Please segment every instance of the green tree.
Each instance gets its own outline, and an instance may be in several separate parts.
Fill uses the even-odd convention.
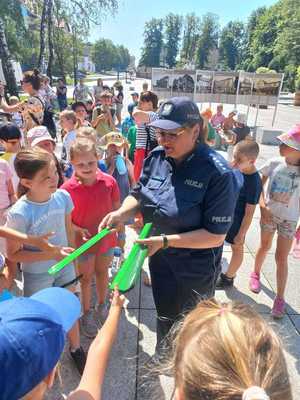
[[[151,20],[145,23],[144,34],[144,45],[142,49],[142,53],[139,65],[150,67],[160,67],[160,58],[163,45],[163,19],[152,18]]]
[[[199,34],[200,18],[193,13],[186,15],[184,23],[184,30],[180,58],[182,63],[192,63],[195,59],[195,55],[197,44],[199,38]]]
[[[106,71],[111,70],[117,61],[117,55],[115,49],[116,49],[112,41],[108,39],[99,39],[94,43],[92,51],[92,57],[94,64],[95,62],[96,70],[99,71]]]
[[[208,13],[202,17],[200,25],[200,31],[198,40],[197,44],[196,55],[196,66],[202,69],[207,65],[209,55],[212,50],[217,48],[218,44],[219,26],[218,16],[212,13]]]
[[[240,64],[245,46],[245,28],[243,23],[238,21],[230,21],[222,30],[220,35],[219,48],[220,61],[224,69],[234,70],[240,66]]]
[[[166,58],[166,62],[169,68],[173,68],[176,64],[176,60],[178,53],[179,49],[181,32],[182,28],[182,18],[178,15],[171,13],[166,16],[164,23],[165,23],[165,38]]]

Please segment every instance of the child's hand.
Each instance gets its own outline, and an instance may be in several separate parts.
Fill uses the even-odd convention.
[[[48,241],[50,237],[54,235],[54,232],[49,232],[49,233],[39,236],[28,236],[28,241],[27,239],[26,243],[39,249],[43,251],[52,251],[54,247],[54,245],[53,245]]]
[[[83,241],[88,241],[91,236],[90,231],[89,233],[88,229],[78,227],[77,226],[75,230],[78,235],[80,235]]]
[[[111,295],[111,308],[113,307],[117,307],[122,308],[124,304],[125,300],[125,296],[124,295],[120,295],[117,285]]]
[[[63,247],[55,246],[54,257],[57,261],[59,261],[63,259],[73,252],[74,250],[73,248],[69,247]]]

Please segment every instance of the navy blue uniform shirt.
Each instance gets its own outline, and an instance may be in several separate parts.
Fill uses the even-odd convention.
[[[181,233],[203,228],[214,234],[226,234],[232,222],[235,207],[240,188],[243,182],[242,174],[232,170],[222,156],[205,144],[199,144],[193,153],[177,166],[172,159],[166,157],[163,147],[155,148],[145,161],[142,175],[138,184],[130,193],[140,202],[141,211],[145,222],[153,222],[155,235],[162,233],[168,234]]]

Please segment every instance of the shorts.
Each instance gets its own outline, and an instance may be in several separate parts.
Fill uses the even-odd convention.
[[[116,106],[116,112],[117,114],[121,114],[122,108],[123,108],[123,104],[117,103]]]
[[[88,254],[84,254],[78,257],[78,262],[84,262],[93,257],[97,254],[94,253],[86,253]],[[114,248],[115,247],[111,248],[106,252],[104,253],[99,253],[103,256],[108,257],[113,257],[114,253]]]
[[[233,221],[232,225],[231,225],[229,230],[226,235],[225,241],[231,244],[234,244],[234,239],[237,235],[239,231],[244,215],[235,215]]]
[[[26,298],[41,290],[46,288],[53,287],[61,287],[75,279],[76,277],[74,266],[71,264],[64,268],[59,273],[54,276],[48,274],[48,272],[40,273],[28,273],[23,271],[23,283],[24,287],[23,291]]]
[[[281,218],[277,217],[273,215],[272,217],[272,221],[270,223],[266,224],[261,223],[261,229],[268,232],[273,233],[277,231],[279,236],[280,236],[287,239],[293,239],[295,235],[297,228],[297,222],[293,221],[285,220]]]

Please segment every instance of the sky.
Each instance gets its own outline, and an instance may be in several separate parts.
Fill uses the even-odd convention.
[[[110,15],[105,18],[100,26],[93,27],[89,41],[93,42],[100,38],[105,38],[110,39],[116,44],[120,45],[122,44],[129,49],[131,55],[135,55],[137,64],[141,54],[141,48],[143,45],[143,38],[144,24],[153,17],[158,18],[162,18],[169,13],[172,12],[176,14],[183,15],[193,12],[200,16],[208,12],[211,12],[219,15],[221,27],[231,20],[237,20],[246,21],[251,12],[257,8],[263,6],[269,6],[275,3],[276,0],[214,0],[209,1],[197,0],[119,0],[119,8],[115,16]]]

